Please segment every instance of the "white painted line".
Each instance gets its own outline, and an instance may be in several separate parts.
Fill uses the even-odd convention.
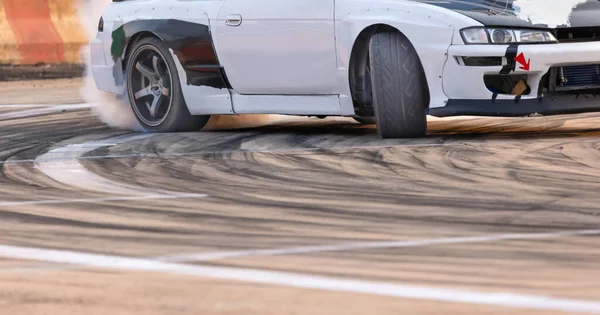
[[[532,240],[567,237],[600,235],[600,230],[575,230],[573,231],[564,231],[541,233],[504,234],[476,236],[454,237],[438,238],[408,241],[363,242],[316,246],[312,246],[272,249],[261,249],[187,254],[169,255],[154,257],[149,259],[157,260],[167,262],[182,262],[214,261],[223,259],[256,256],[273,256],[282,255],[305,254],[327,252],[336,252],[352,250],[371,249],[402,248],[439,245],[458,244],[505,241],[508,240]],[[68,200],[65,202],[94,202],[128,200],[147,199],[192,198],[200,198],[207,197],[206,195],[190,194],[181,194],[183,195],[165,196],[149,196],[114,198]],[[0,203],[0,206],[18,205],[27,204],[37,204],[37,202],[14,202]],[[58,201],[49,203],[63,203]]]
[[[343,292],[370,294],[402,298],[440,301],[445,302],[478,304],[507,307],[527,308],[545,310],[596,313],[600,313],[600,302],[596,301],[575,300],[533,295],[510,293],[486,293],[482,292],[377,282],[316,276],[311,275],[254,269],[196,266],[156,261],[145,259],[93,254],[78,252],[53,250],[0,245],[0,256],[6,257],[85,266],[90,267],[137,271],[147,271],[213,278],[310,289],[316,289]]]
[[[150,199],[173,199],[196,198],[204,198],[209,196],[205,194],[191,194],[182,193],[180,194],[176,193],[174,194],[148,195],[130,196],[107,198],[92,198],[70,199],[42,200],[17,201],[11,202],[0,202],[0,207],[35,205],[69,204],[76,203],[98,203],[102,202],[125,201],[152,200]]]
[[[158,260],[176,262],[184,262],[205,261],[232,258],[254,256],[271,256],[282,255],[303,254],[327,252],[336,252],[352,250],[375,249],[400,248],[439,245],[472,243],[491,242],[514,240],[524,240],[556,238],[578,236],[583,236],[600,235],[600,229],[594,230],[581,230],[539,233],[506,234],[477,236],[457,237],[439,238],[408,241],[359,242],[334,245],[312,246],[289,248],[249,250],[190,254],[173,255],[161,257],[157,257]]]
[[[40,108],[27,110],[19,111],[4,113],[0,114],[0,120],[5,120],[21,118],[43,115],[62,112],[63,111],[67,111],[83,109],[94,107],[96,105],[90,104],[73,104],[69,105],[65,105],[37,106],[33,105],[32,107],[38,107]],[[1,108],[16,107],[25,107],[25,105],[8,105]]]

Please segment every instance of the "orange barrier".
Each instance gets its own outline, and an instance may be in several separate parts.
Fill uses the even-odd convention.
[[[81,46],[88,43],[89,39],[80,21],[78,14],[78,6],[79,0],[0,0],[0,65],[72,64],[79,64],[83,63],[80,53]]]

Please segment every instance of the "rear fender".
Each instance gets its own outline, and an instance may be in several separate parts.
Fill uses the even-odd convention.
[[[147,1],[143,7],[125,3],[112,6],[104,15],[105,21],[104,49],[107,65],[113,68],[114,81],[120,93],[125,93],[125,65],[127,61],[127,54],[138,39],[144,34],[155,36],[162,40],[169,49],[175,62],[184,98],[192,114],[231,113],[232,109],[229,91],[229,86],[224,72],[219,63],[210,32],[210,24],[209,11],[216,16],[217,8],[213,2],[191,2],[183,7],[179,1]]]

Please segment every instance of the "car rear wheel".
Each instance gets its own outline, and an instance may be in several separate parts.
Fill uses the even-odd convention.
[[[190,114],[182,94],[180,83],[175,64],[166,45],[157,38],[149,37],[142,39],[135,44],[129,57],[126,70],[127,84],[127,92],[134,114],[142,126],[149,132],[184,132],[198,130],[205,126],[211,116],[195,116]]]
[[[416,51],[407,38],[398,32],[384,32],[372,35],[369,50],[369,57],[373,97],[373,103],[378,133],[383,138],[403,138],[424,137],[427,132],[426,108],[428,100],[428,94],[424,72]]]

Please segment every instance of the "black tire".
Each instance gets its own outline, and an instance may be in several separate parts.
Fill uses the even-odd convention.
[[[376,124],[376,120],[375,117],[353,117],[353,119],[361,124],[366,125],[371,125]]]
[[[427,131],[426,108],[428,104],[428,93],[424,71],[416,51],[407,38],[398,32],[384,32],[372,35],[369,49],[369,53],[373,99],[373,103],[378,133],[383,138],[414,138],[426,136]]]
[[[170,132],[182,132],[197,131],[206,125],[211,116],[207,115],[197,116],[191,115],[184,100],[178,75],[176,65],[166,45],[159,39],[152,37],[146,37],[137,42],[129,55],[126,70],[126,82],[127,92],[132,109],[136,118],[143,127],[149,132],[165,133]],[[158,106],[150,106],[158,96]],[[143,67],[145,71],[141,71],[139,67]],[[141,92],[142,97],[135,94]],[[155,65],[154,57],[158,58]]]

